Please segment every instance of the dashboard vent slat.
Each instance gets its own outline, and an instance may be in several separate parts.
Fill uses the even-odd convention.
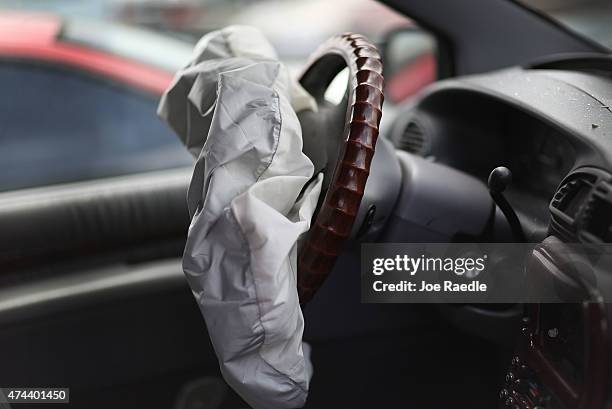
[[[555,234],[567,241],[572,242],[576,241],[590,243],[612,242],[612,175],[600,169],[588,167],[578,170],[566,177],[552,199],[549,208],[552,216],[550,229]]]
[[[600,182],[596,187],[585,205],[582,213],[580,226],[581,236],[591,242],[601,242],[608,243],[612,242],[612,185],[606,182]]]
[[[418,123],[414,121],[410,121],[406,126],[403,132],[399,141],[399,149],[418,155],[423,156],[425,152],[426,146],[426,135],[424,130]]]
[[[592,188],[596,178],[591,175],[579,174],[562,184],[555,194],[550,204],[551,207],[557,210],[571,219],[575,219],[586,197]]]

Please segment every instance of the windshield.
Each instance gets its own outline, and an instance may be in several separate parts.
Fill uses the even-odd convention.
[[[193,160],[168,127],[156,115],[158,99],[171,83],[173,74],[190,60],[194,44],[202,35],[229,25],[252,25],[262,30],[296,78],[310,54],[329,37],[347,31],[360,32],[381,46],[388,33],[403,33],[404,41],[389,48],[393,61],[389,62],[387,104],[410,97],[435,79],[436,62],[432,51],[434,42],[428,42],[409,20],[380,3],[372,0],[0,0],[0,82],[3,91],[0,100],[0,191],[67,183],[190,166]],[[339,103],[345,95],[348,78],[338,75],[325,94],[327,101]]]
[[[576,32],[608,48],[612,48],[612,1],[608,0],[521,0],[522,3],[548,15]]]
[[[59,36],[61,41],[78,43],[116,55],[132,59],[169,71],[174,72],[181,68],[188,62],[191,55],[193,46],[190,42],[184,41],[150,31],[138,29],[127,25],[111,24],[101,21],[82,19],[66,21]]]
[[[208,32],[233,24],[252,25],[262,30],[275,47],[279,55],[290,67],[303,65],[308,56],[325,40],[333,35],[347,31],[360,32],[375,42],[381,41],[385,33],[391,30],[412,25],[409,20],[375,0],[143,0],[0,0],[0,12],[9,9],[24,11],[48,12],[53,15],[64,17],[62,40],[77,42],[117,54],[130,56],[139,60],[155,59],[151,63],[160,66],[165,58],[168,68],[176,69],[176,62],[185,62],[183,47],[177,47],[169,38],[162,42],[144,33],[129,29],[125,26],[145,28],[192,43]]]

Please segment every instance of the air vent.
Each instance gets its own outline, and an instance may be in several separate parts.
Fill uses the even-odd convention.
[[[597,178],[595,175],[580,173],[574,175],[563,183],[554,196],[550,204],[551,208],[557,209],[561,213],[567,216],[571,219],[575,219],[581,207],[592,188]]]
[[[426,135],[422,127],[418,123],[414,121],[410,121],[406,126],[400,138],[399,143],[399,149],[418,155],[423,156],[426,150]]]
[[[550,228],[554,234],[566,241],[597,242],[608,241],[612,242],[612,175],[600,169],[585,167],[569,175],[561,184],[550,203],[549,207],[552,218]]]
[[[577,233],[577,221],[597,179],[596,175],[584,172],[579,172],[571,175],[563,181],[561,185],[551,200],[549,208],[552,216],[551,225],[551,230],[558,236],[568,241],[575,241]]]
[[[612,242],[612,185],[607,182],[603,181],[598,183],[591,196],[585,205],[581,215],[580,230],[580,237],[591,242],[604,242],[608,243]]]
[[[592,187],[592,181],[590,181],[585,178],[576,178],[563,184],[555,194],[551,202],[551,206],[573,219],[576,217],[582,203]]]

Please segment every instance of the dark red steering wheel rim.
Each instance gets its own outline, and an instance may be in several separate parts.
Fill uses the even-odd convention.
[[[329,40],[315,53],[301,80],[306,89],[314,94],[317,90],[309,89],[308,81],[304,81],[317,65],[325,64],[329,57],[341,57],[349,71],[349,84],[346,120],[338,160],[325,197],[301,250],[298,260],[298,291],[301,305],[307,303],[323,283],[333,268],[337,258],[350,235],[362,200],[379,132],[379,127],[382,114],[383,92],[382,60],[376,47],[361,35],[346,33]],[[325,79],[328,83],[335,74]]]

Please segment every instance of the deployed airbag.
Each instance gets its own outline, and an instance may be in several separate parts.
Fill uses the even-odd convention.
[[[309,228],[321,189],[322,175],[313,176],[314,168],[309,158],[302,153],[302,134],[296,111],[306,109],[317,110],[314,101],[289,75],[287,68],[277,60],[274,50],[259,31],[246,27],[231,27],[205,35],[196,46],[192,61],[178,74],[160,102],[159,115],[174,129],[191,153],[197,158],[187,200],[191,221],[183,261],[184,272],[204,317],[224,378],[254,408],[297,408],[305,403],[312,371],[306,346],[302,341],[304,323],[296,288],[298,240]]]

